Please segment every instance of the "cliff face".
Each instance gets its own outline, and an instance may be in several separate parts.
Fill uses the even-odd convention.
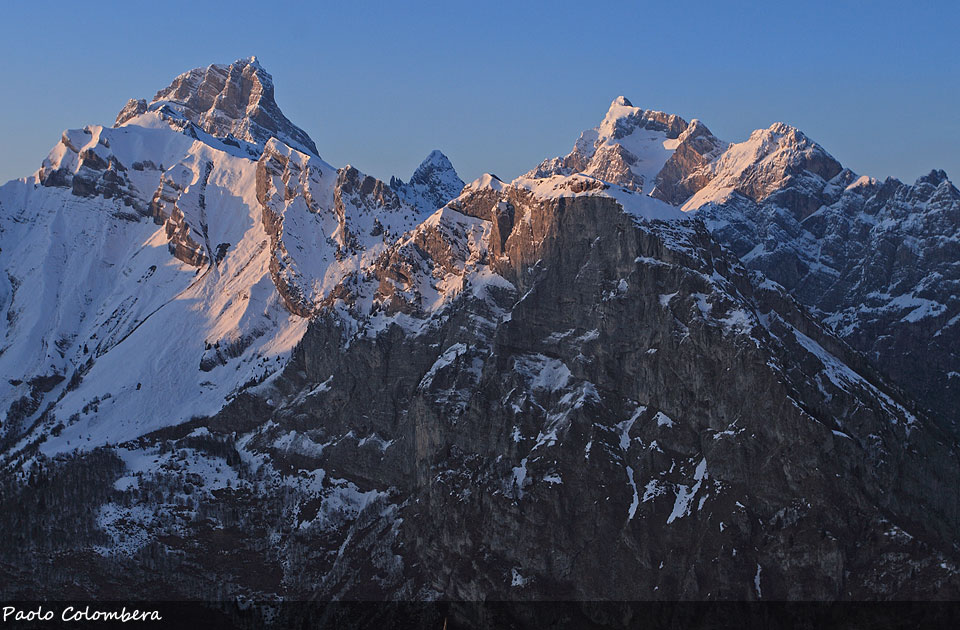
[[[701,214],[713,233],[748,265],[781,284],[851,345],[861,351],[918,401],[935,412],[955,435],[958,431],[956,405],[960,391],[960,379],[957,375],[960,310],[960,278],[955,262],[960,254],[960,194],[942,172],[933,172],[910,186],[895,180],[879,182],[844,172],[812,189],[817,210],[805,215],[792,200],[789,187],[779,194],[780,200],[758,202],[738,194],[704,207]]]
[[[584,132],[568,156],[547,161],[526,177],[543,178],[561,172],[591,174],[606,182],[631,187],[700,217],[717,240],[749,267],[781,285],[833,331],[872,360],[873,365],[924,406],[954,435],[960,434],[956,409],[960,384],[960,359],[956,352],[960,304],[957,299],[957,248],[960,241],[960,196],[944,172],[934,170],[911,186],[892,179],[882,182],[846,170],[824,148],[793,127],[780,122],[754,132],[744,142],[729,144],[716,138],[702,122],[677,120],[673,125],[637,125],[635,121],[651,114],[620,99],[615,100],[600,126]],[[654,184],[637,187],[640,179]],[[660,122],[673,119],[660,113]],[[624,155],[633,161],[626,167]]]
[[[271,138],[277,138],[293,148],[318,156],[317,148],[309,136],[286,118],[275,101],[273,78],[260,65],[255,56],[226,65],[215,64],[207,67],[194,69],[179,76],[166,88],[158,91],[149,104],[143,99],[129,101],[118,115],[115,124],[117,128],[147,111],[163,110],[180,115],[207,133],[216,137],[238,140],[262,146]]]
[[[817,599],[954,596],[958,590],[953,534],[957,521],[958,454],[937,427],[910,411],[853,351],[807,316],[779,287],[752,274],[719,247],[699,221],[650,222],[629,215],[610,198],[587,195],[547,200],[515,187],[477,185],[388,253],[367,284],[381,288],[411,248],[422,264],[407,269],[406,309],[387,308],[405,293],[375,292],[376,316],[354,306],[315,317],[281,375],[247,391],[217,415],[158,432],[107,450],[127,465],[103,473],[93,540],[101,557],[135,574],[143,594],[220,584],[259,596],[340,598]],[[459,287],[442,308],[428,308],[411,289],[441,275]],[[512,209],[513,225],[497,232],[507,208]],[[212,566],[202,559],[225,553],[230,560]]]
[[[701,124],[615,100],[600,126],[583,134],[572,151],[507,184],[488,174],[465,187],[444,155],[433,151],[408,181],[384,183],[353,168],[329,165],[273,111],[272,80],[250,60],[186,73],[151,104],[132,102],[118,118],[119,127],[68,131],[33,178],[0,186],[0,305],[2,311],[0,463],[6,475],[0,487],[0,592],[11,598],[118,597],[300,599],[821,599],[954,598],[959,596],[960,461],[945,394],[925,379],[952,367],[953,300],[957,191],[939,171],[910,186],[857,178],[797,130],[779,124],[728,146]]]
[[[487,254],[508,283],[465,295],[412,336],[393,326],[372,338],[345,338],[336,321],[316,320],[275,391],[276,422],[247,445],[297,469],[325,471],[381,498],[372,508],[381,518],[360,515],[337,539],[338,557],[318,588],[322,597],[345,597],[402,593],[454,598],[869,598],[892,592],[922,596],[893,564],[912,563],[945,594],[957,588],[952,572],[941,567],[958,517],[955,497],[941,492],[957,483],[957,455],[937,429],[897,403],[861,360],[857,371],[840,366],[859,363],[854,353],[822,329],[773,285],[760,285],[697,224],[638,223],[608,199],[586,197],[543,203],[514,190],[481,190],[454,203],[461,213],[487,217],[506,201],[523,220],[509,233],[505,255]],[[539,238],[526,237],[520,225],[532,225]],[[369,580],[380,571],[396,582]],[[326,521],[322,507],[310,526]],[[312,453],[305,437],[324,448]],[[923,460],[936,459],[936,474]]]

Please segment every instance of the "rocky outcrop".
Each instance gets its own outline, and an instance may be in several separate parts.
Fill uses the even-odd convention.
[[[102,127],[86,127],[81,130],[70,130],[63,133],[60,142],[53,150],[37,172],[37,178],[40,184],[47,187],[67,188],[76,197],[100,197],[108,200],[115,199],[131,212],[118,211],[114,213],[121,218],[135,221],[148,212],[147,207],[127,173],[127,168],[110,150],[109,143],[102,134]]]
[[[270,138],[276,138],[294,148],[316,156],[318,152],[314,143],[305,132],[297,127],[286,118],[275,101],[273,80],[254,57],[238,60],[229,65],[215,65],[194,69],[179,76],[166,88],[158,92],[148,105],[142,100],[131,100],[118,115],[115,126],[120,126],[146,111],[170,108],[206,132],[218,138],[233,137],[263,147]]]
[[[802,303],[812,309],[846,341],[873,359],[874,364],[941,417],[943,423],[957,433],[956,403],[960,381],[954,374],[960,369],[960,358],[954,350],[960,340],[960,303],[955,298],[960,288],[960,278],[953,263],[960,254],[960,195],[941,170],[919,179],[912,187],[892,179],[883,183],[855,177],[847,171],[821,190],[819,210],[807,215],[784,199],[800,197],[777,194],[778,200],[760,204],[738,196],[700,211],[712,232],[748,265],[781,284]]]
[[[314,187],[322,184],[324,176],[329,180],[333,173],[311,163],[310,157],[277,143],[269,143],[257,164],[257,199],[261,206],[263,227],[269,238],[272,255],[270,261],[270,273],[274,283],[287,308],[293,313],[305,317],[313,314],[315,298],[310,290],[310,277],[305,278],[286,246],[284,235],[284,214],[291,208],[316,215],[322,212],[330,213],[331,209],[321,208],[313,195]],[[336,221],[337,228],[333,232],[338,236],[338,240],[328,237],[328,242],[336,247],[335,253],[342,252],[348,238],[344,228],[342,213],[328,217],[327,223],[332,219]],[[313,251],[311,255],[320,258],[323,251]]]
[[[118,127],[129,121],[139,115],[146,113],[148,106],[146,99],[129,99],[125,106],[121,110],[118,114],[113,127]]]
[[[406,183],[394,177],[391,178],[390,185],[407,203],[425,212],[431,212],[441,207],[460,194],[465,184],[459,177],[449,159],[440,150],[433,150],[414,172],[410,180]]]
[[[165,463],[137,474],[135,487],[116,470],[101,483],[124,489],[95,497],[104,507],[104,544],[140,594],[208,592],[211,583],[261,596],[385,599],[861,599],[960,595],[953,535],[959,519],[955,490],[960,469],[955,448],[935,426],[916,414],[841,341],[827,333],[778,287],[743,268],[698,222],[640,223],[603,195],[546,200],[522,189],[475,188],[390,249],[390,261],[420,260],[404,272],[409,287],[465,269],[458,295],[442,309],[385,309],[369,317],[352,307],[325,310],[315,318],[282,376],[243,395],[214,418],[199,419],[123,446],[117,453],[142,452]],[[176,505],[185,500],[204,520],[192,519]],[[141,560],[155,554],[167,559],[161,569]],[[135,543],[126,551],[116,542],[121,531]],[[230,570],[240,556],[251,570]],[[202,559],[221,555],[226,561],[213,566]]]
[[[727,144],[717,139],[703,123],[695,118],[678,138],[679,142],[671,156],[657,175],[653,196],[673,205],[681,205],[691,196],[709,183],[711,176],[709,165],[726,149]]]

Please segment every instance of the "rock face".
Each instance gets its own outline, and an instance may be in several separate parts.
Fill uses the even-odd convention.
[[[693,194],[701,189],[712,179],[710,165],[728,147],[727,143],[718,140],[701,121],[694,119],[679,137],[675,150],[656,177],[655,187],[651,195],[674,205],[681,205]]]
[[[911,186],[858,179],[797,130],[778,124],[737,146],[718,141],[705,126],[615,100],[601,125],[583,134],[573,150],[508,184],[489,174],[465,186],[443,155],[434,151],[408,181],[386,184],[350,166],[334,168],[301,142],[253,134],[255,107],[236,128],[201,105],[266,91],[259,66],[184,74],[155,104],[130,103],[119,128],[67,133],[35,176],[0,187],[0,291],[4,420],[0,428],[0,532],[0,593],[8,598],[144,598],[557,600],[957,598],[960,594],[960,449],[943,416],[925,412],[932,399],[903,394],[910,377],[884,369],[913,320],[941,322],[933,337],[950,335],[953,314],[923,302],[905,315],[870,306],[921,287],[950,280],[958,193],[939,171]],[[872,355],[856,351],[871,314],[900,341],[873,339]],[[100,184],[112,164],[125,165],[124,197]],[[860,298],[860,309],[843,311],[850,292]]]
[[[459,195],[464,187],[464,183],[457,174],[450,161],[440,150],[434,150],[424,160],[415,171],[407,184],[396,178],[391,178],[390,187],[395,189],[401,197],[411,205],[429,211],[433,210],[442,206],[448,201]]]
[[[935,425],[912,413],[862,359],[798,308],[782,289],[747,271],[696,222],[648,222],[627,214],[613,198],[588,194],[546,200],[518,187],[477,185],[394,246],[376,272],[416,288],[432,277],[459,277],[457,296],[438,309],[419,301],[385,319],[355,305],[316,316],[281,376],[241,395],[220,413],[70,460],[52,474],[90,479],[80,494],[98,507],[74,514],[66,526],[89,533],[67,547],[40,533],[16,538],[17,549],[69,558],[97,550],[83,569],[52,572],[41,567],[14,592],[57,592],[63,582],[119,565],[138,594],[238,592],[260,597],[518,599],[799,598],[954,597],[960,590],[953,539],[958,517],[955,489],[960,473],[956,450]],[[495,227],[507,206],[516,218],[502,242]],[[420,265],[397,273],[406,251],[416,255]],[[94,580],[88,593],[107,595],[111,585]],[[22,500],[16,487],[5,492],[8,501]]]
[[[276,138],[295,149],[318,156],[317,147],[306,133],[291,123],[283,114],[275,101],[273,79],[260,65],[255,57],[238,60],[229,65],[216,65],[194,69],[179,76],[166,88],[158,92],[149,104],[142,100],[130,100],[117,117],[115,126],[121,126],[136,116],[148,111],[168,108],[178,113],[208,133],[219,138],[234,138],[262,146],[271,138]]]
[[[102,128],[88,126],[81,130],[70,130],[63,133],[60,142],[52,151],[36,174],[37,182],[44,186],[68,189],[75,197],[99,197],[105,199],[114,199],[122,203],[125,210],[118,209],[117,214],[136,221],[147,212],[147,206],[140,197],[127,172],[127,168],[110,149],[109,139],[102,132]]]
[[[960,356],[956,350],[960,339],[960,272],[955,261],[960,260],[960,194],[942,171],[934,171],[911,186],[892,179],[881,183],[843,171],[821,187],[808,188],[802,193],[778,193],[779,201],[759,202],[737,195],[700,211],[707,224],[745,263],[784,286],[854,347],[862,351],[917,400],[936,412],[955,434],[960,434],[956,404],[960,397]],[[816,199],[817,211],[804,215],[813,204],[807,200]]]
[[[717,239],[751,268],[780,284],[844,340],[867,355],[880,370],[938,417],[938,422],[960,436],[960,419],[955,408],[960,396],[960,358],[955,349],[960,341],[957,264],[960,226],[957,190],[942,171],[934,171],[910,186],[889,178],[885,183],[857,175],[837,162],[828,152],[797,129],[781,123],[753,132],[747,141],[730,145],[717,139],[700,121],[677,121],[662,128],[654,140],[670,154],[655,177],[655,188],[643,192],[700,216]],[[597,130],[584,131],[573,152],[556,165],[548,161],[527,176],[541,178],[556,172],[594,174],[601,180],[634,187],[635,178],[624,169],[622,156],[631,142],[624,132],[640,114],[618,98]],[[589,153],[595,134],[606,151]],[[675,140],[671,129],[682,130]]]

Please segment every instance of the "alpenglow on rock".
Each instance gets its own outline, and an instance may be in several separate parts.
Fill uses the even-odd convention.
[[[180,75],[166,88],[157,92],[150,104],[142,99],[129,101],[117,117],[115,126],[121,126],[132,118],[147,111],[168,109],[176,112],[208,133],[219,138],[235,138],[263,147],[272,136],[293,148],[315,155],[319,155],[314,143],[306,133],[288,120],[275,101],[273,80],[254,57],[235,61],[229,65],[211,65],[205,68],[197,68]]]
[[[57,431],[67,451],[81,433],[89,446],[131,437],[200,414],[213,413],[245,388],[276,373],[284,365],[314,315],[349,296],[353,308],[371,308],[370,295],[356,304],[350,287],[373,289],[364,281],[387,257],[388,248],[458,193],[459,178],[446,158],[433,156],[420,179],[432,200],[406,201],[386,184],[349,166],[337,168],[306,150],[272,136],[261,146],[230,136],[213,136],[163,102],[162,107],[134,108],[118,127],[91,126],[65,131],[33,177],[0,187],[0,259],[6,272],[0,280],[0,306],[9,314],[0,325],[3,353],[0,362],[0,444],[28,440],[56,418],[73,420]],[[113,391],[108,406],[90,402],[105,388]],[[247,118],[232,120],[233,130],[258,128]],[[269,77],[259,66],[243,61],[244,72]],[[414,304],[432,289],[428,284],[409,295]],[[381,294],[398,288],[385,278]],[[398,294],[389,308],[401,309],[403,299]],[[136,391],[136,396],[117,396],[118,391]],[[47,441],[46,452],[61,449]]]
[[[960,448],[926,397],[906,395],[884,375],[890,359],[916,338],[954,340],[954,299],[941,293],[955,278],[958,191],[937,171],[911,186],[856,177],[798,131],[778,125],[729,146],[700,123],[614,101],[600,126],[583,134],[572,152],[508,183],[487,174],[465,186],[442,153],[432,152],[409,181],[385,183],[351,166],[333,167],[289,134],[257,136],[257,108],[216,110],[251,72],[250,99],[265,72],[246,61],[235,80],[231,65],[184,75],[153,105],[134,101],[118,126],[67,130],[34,175],[0,186],[0,365],[0,596],[9,599],[121,598],[288,600],[910,599],[960,597]],[[867,355],[850,347],[869,325],[891,327]],[[950,367],[954,355],[930,353],[929,375]],[[703,201],[695,212],[680,209],[698,194]]]
[[[637,108],[621,97],[614,101],[599,127],[583,132],[569,156],[547,161],[525,176],[535,181],[576,172],[642,192],[700,217],[720,242],[733,251],[747,267],[757,270],[782,286],[846,341],[867,355],[878,369],[892,378],[955,435],[960,437],[960,297],[960,194],[942,171],[934,171],[910,186],[891,178],[882,183],[853,173],[798,129],[780,122],[753,132],[745,142],[728,144],[716,138],[702,122]]]
[[[606,115],[599,126],[582,133],[570,154],[565,157],[546,160],[525,176],[533,179],[580,173],[638,192],[650,193],[654,186],[654,180],[675,147],[676,140],[687,127],[687,123],[677,116],[635,107],[622,95],[612,102]]]

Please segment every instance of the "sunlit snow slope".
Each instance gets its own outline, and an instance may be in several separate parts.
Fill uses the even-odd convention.
[[[215,412],[241,390],[266,380],[284,365],[312,315],[348,276],[355,276],[395,240],[460,191],[462,184],[444,155],[432,153],[409,184],[397,183],[398,191],[349,167],[338,169],[321,160],[308,136],[285,119],[273,100],[272,80],[254,59],[186,72],[152,102],[130,101],[113,128],[94,126],[66,131],[36,174],[0,187],[0,308],[7,315],[0,320],[0,408],[7,410],[0,434],[8,448],[47,436],[41,450],[50,453],[127,440],[158,428]]]

